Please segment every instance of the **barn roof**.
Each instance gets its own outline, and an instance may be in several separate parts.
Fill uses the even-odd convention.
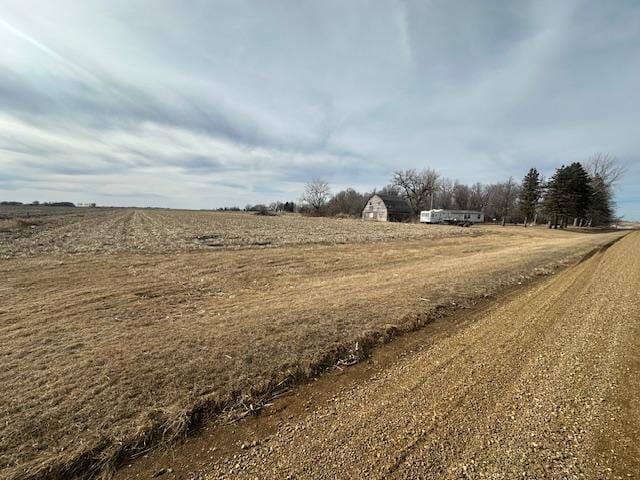
[[[407,201],[400,197],[395,195],[381,194],[376,194],[371,197],[376,196],[382,199],[388,211],[394,213],[405,213],[409,214],[412,213],[411,209]]]

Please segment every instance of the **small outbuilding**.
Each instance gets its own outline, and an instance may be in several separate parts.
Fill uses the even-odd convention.
[[[398,196],[382,194],[374,194],[369,198],[362,211],[362,220],[378,221],[399,222],[410,220],[412,212],[410,207],[406,200]]]

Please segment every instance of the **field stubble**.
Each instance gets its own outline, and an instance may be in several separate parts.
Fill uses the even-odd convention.
[[[1,249],[7,258],[0,263],[0,272],[7,280],[0,288],[0,353],[2,357],[0,410],[8,421],[0,426],[0,468],[8,478],[55,477],[77,469],[111,465],[121,454],[185,432],[196,419],[218,411],[240,397],[253,398],[281,381],[308,377],[358,348],[420,326],[453,305],[470,304],[506,285],[525,282],[529,274],[542,273],[619,237],[619,234],[586,235],[542,229],[429,227],[422,225],[386,225],[347,221],[285,217],[276,219],[194,212],[146,212],[117,210],[60,224],[8,242]],[[266,239],[285,248],[218,249],[201,246],[177,248],[170,239],[191,238],[207,231],[238,242],[231,247],[250,244],[245,238]],[[110,255],[52,255],[52,253],[102,252]],[[16,251],[30,241],[26,258]],[[43,239],[52,237],[53,249]]]
[[[309,244],[338,244],[398,240],[440,238],[454,236],[471,236],[480,234],[477,228],[466,229],[445,226],[434,228],[413,224],[377,224],[351,219],[309,218],[296,215],[258,216],[246,213],[222,213],[170,210],[92,209],[78,208],[56,209],[19,207],[6,212],[4,221],[9,227],[0,230],[0,258],[6,258],[55,254],[115,253],[130,252],[167,253],[182,251],[194,251]],[[17,222],[23,222],[22,229]]]

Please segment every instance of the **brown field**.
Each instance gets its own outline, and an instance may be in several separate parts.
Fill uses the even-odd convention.
[[[291,216],[259,217],[243,214],[149,210],[69,209],[27,217],[38,224],[9,228],[0,232],[0,334],[1,338],[0,403],[0,470],[5,478],[52,478],[109,467],[122,456],[146,450],[148,446],[181,434],[203,419],[244,398],[247,405],[277,384],[306,378],[339,360],[361,355],[363,350],[400,332],[414,330],[450,309],[467,306],[505,286],[526,282],[531,275],[551,273],[555,266],[575,260],[623,235],[617,232],[592,235],[535,228],[485,226],[468,228],[399,224],[381,224]],[[4,220],[23,218],[23,209],[4,212]]]
[[[384,241],[402,239],[425,239],[464,235],[476,235],[480,233],[477,229],[463,229],[456,227],[425,228],[422,224],[374,224],[351,219],[306,218],[298,215],[258,216],[246,213],[219,213],[195,211],[67,208],[37,207],[16,207],[0,209],[0,219],[15,228],[0,229],[0,258],[54,254],[140,252],[157,253],[235,248],[260,247],[309,244],[336,244]]]

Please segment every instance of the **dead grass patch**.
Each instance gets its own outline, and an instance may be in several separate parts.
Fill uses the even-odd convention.
[[[0,230],[8,230],[15,229],[19,227],[19,221],[16,219],[0,219]]]

